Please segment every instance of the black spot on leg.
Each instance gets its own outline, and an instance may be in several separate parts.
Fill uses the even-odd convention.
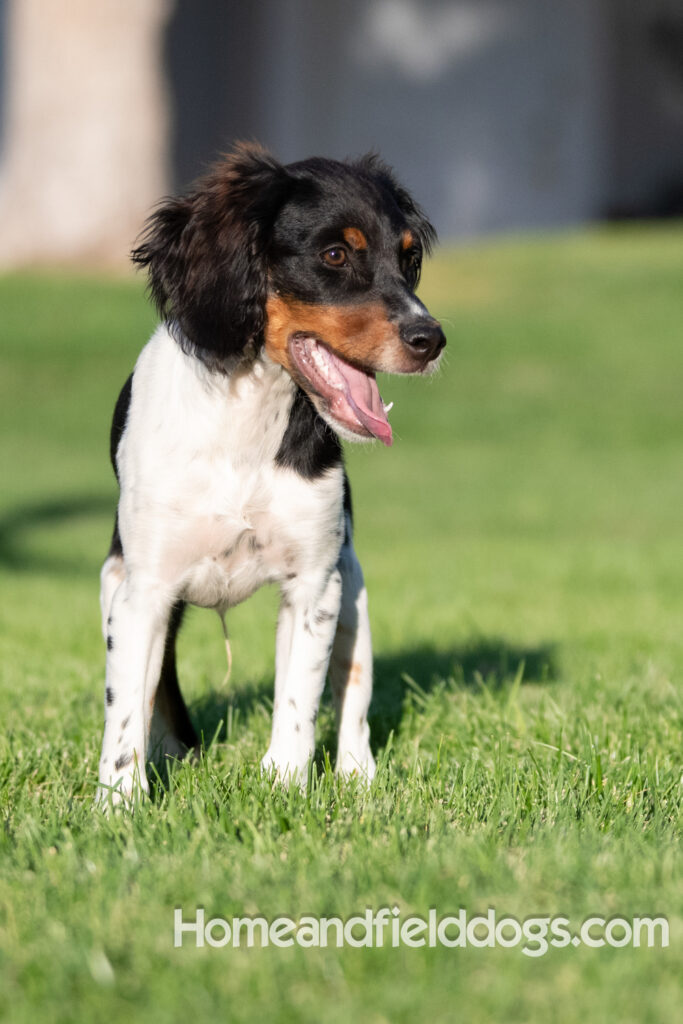
[[[297,732],[297,733],[301,731],[301,727],[299,722],[295,723],[295,732]]]
[[[249,535],[248,545],[249,551],[252,553],[258,552],[263,550],[263,544],[260,543],[255,535]]]
[[[110,627],[111,627],[113,620],[113,619],[112,615],[109,615],[107,622],[107,626]]]
[[[296,709],[296,705],[295,701],[291,698],[289,698],[288,701],[288,705],[292,707],[295,711]]]
[[[329,621],[335,618],[335,614],[325,609],[320,609],[315,613],[314,620],[317,625],[321,625],[325,622]]]
[[[128,765],[133,759],[133,753],[134,752],[130,751],[119,756],[115,762],[115,770],[119,771]]]
[[[114,643],[113,638],[111,635],[107,635],[106,641],[107,649],[108,651],[112,651],[114,646]]]
[[[106,687],[105,692],[105,696],[106,706],[111,707],[115,700],[115,695],[114,690],[110,687]]]
[[[130,720],[131,715],[127,715],[121,724],[121,729],[124,730],[127,726]]]

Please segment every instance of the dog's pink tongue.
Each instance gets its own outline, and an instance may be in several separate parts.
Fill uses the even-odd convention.
[[[344,378],[347,385],[346,399],[361,423],[377,438],[390,447],[393,442],[392,428],[387,418],[378,389],[375,377],[369,375],[345,362],[335,359],[336,367]]]

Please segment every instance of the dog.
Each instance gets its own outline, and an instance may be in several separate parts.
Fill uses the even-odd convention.
[[[423,258],[437,238],[433,226],[390,169],[374,153],[352,163],[318,158],[283,165],[257,145],[241,144],[186,194],[163,201],[150,216],[131,258],[149,273],[149,289],[163,321],[142,351],[116,403],[111,433],[111,457],[120,492],[111,547],[101,572],[102,627],[106,643],[105,725],[99,772],[99,801],[119,801],[149,790],[145,764],[153,752],[180,758],[199,744],[179,688],[174,645],[187,603],[225,612],[267,583],[280,586],[272,733],[262,767],[282,781],[305,780],[313,751],[317,709],[328,671],[338,723],[337,771],[371,780],[375,772],[367,718],[372,688],[372,648],[364,577],[353,547],[351,495],[339,440],[392,442],[392,431],[374,374],[424,374],[436,368],[445,340],[441,327],[415,295]]]

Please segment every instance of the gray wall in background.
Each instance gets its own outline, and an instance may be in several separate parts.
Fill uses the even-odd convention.
[[[445,4],[402,0],[383,0],[369,4],[356,0],[343,4],[319,5],[304,22],[296,44],[300,60],[274,64],[288,105],[284,122],[272,116],[265,126],[277,149],[289,157],[316,147],[338,156],[376,147],[394,165],[433,216],[443,237],[471,235],[509,229],[572,223],[597,214],[601,207],[604,158],[600,126],[602,118],[598,46],[600,28],[594,0],[575,0],[566,4],[549,4],[547,0],[481,0]]]
[[[432,214],[442,236],[470,235],[514,228],[569,224],[598,215],[605,203],[603,28],[600,7],[594,0],[551,3],[546,0],[474,0],[443,3],[436,0],[315,0],[268,0],[254,5],[197,3],[181,2],[169,31],[169,64],[178,119],[175,150],[178,181],[187,182],[213,153],[238,137],[257,137],[286,162],[316,153],[341,157],[376,149],[393,165]]]
[[[683,215],[683,3],[679,0],[343,0],[174,0],[165,33],[164,58],[171,101],[173,186],[182,189],[237,138],[262,140],[285,162],[316,153],[341,157],[376,149],[392,164],[428,210],[444,238],[576,224],[611,214],[623,216]],[[0,0],[0,101],[6,93],[6,0]],[[0,153],[2,149],[4,103],[0,103]]]
[[[342,157],[377,148],[394,166],[431,213],[443,237],[469,236],[499,231],[572,225],[616,211],[628,215],[661,213],[683,178],[683,5],[677,0],[346,0],[266,0],[256,3],[179,0],[169,31],[168,59],[176,112],[175,168],[177,184],[185,184],[219,151],[241,136],[261,140],[286,162],[316,153]]]

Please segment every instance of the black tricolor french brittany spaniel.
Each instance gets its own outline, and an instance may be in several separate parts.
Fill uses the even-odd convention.
[[[434,367],[445,342],[442,330],[414,294],[422,258],[435,238],[433,227],[387,167],[372,155],[352,164],[317,158],[283,166],[257,146],[240,146],[187,195],[164,202],[151,217],[133,261],[148,268],[151,292],[164,320],[142,352],[116,404],[110,449],[121,492],[112,545],[100,576],[103,629],[107,646],[104,737],[100,766],[100,798],[118,800],[146,787],[145,759],[155,751],[180,756],[198,743],[175,674],[175,641],[186,602],[224,612],[268,582],[281,587],[272,738],[262,764],[283,779],[304,778],[313,749],[317,708],[328,670],[338,717],[338,770],[374,776],[367,717],[372,685],[372,658],[366,591],[352,542],[351,503],[339,439],[392,441],[392,432],[375,378],[375,373],[425,373]]]

